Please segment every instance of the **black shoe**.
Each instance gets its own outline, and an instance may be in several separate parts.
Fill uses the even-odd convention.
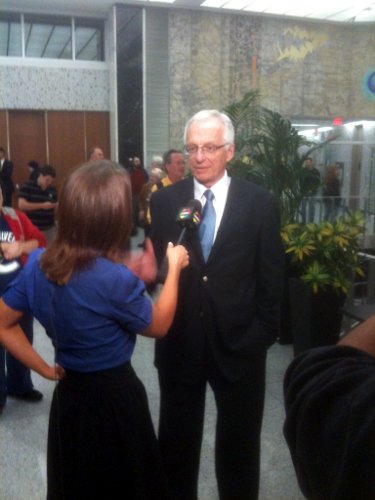
[[[33,389],[29,391],[24,393],[18,394],[8,394],[9,396],[13,398],[31,402],[38,402],[42,400],[43,398],[43,394],[39,391],[35,389]]]
[[[6,405],[0,405],[0,417],[3,412],[4,408],[4,406]]]

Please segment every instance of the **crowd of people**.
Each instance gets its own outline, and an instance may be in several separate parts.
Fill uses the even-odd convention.
[[[6,158],[4,147],[0,149],[0,296],[4,293],[8,286],[22,270],[26,264],[29,254],[35,249],[39,247],[43,248],[54,239],[56,230],[55,215],[57,207],[57,191],[52,185],[57,172],[51,165],[40,166],[35,160],[28,161],[29,178],[17,191],[17,198],[14,202],[18,208],[13,208],[13,196],[16,190],[13,181],[14,163]],[[8,397],[16,398],[28,402],[40,402],[43,398],[43,394],[34,387],[29,368],[14,357],[4,347],[0,345],[0,415],[5,408]],[[34,318],[31,311],[26,311],[19,321],[20,326],[29,342],[32,343]]]
[[[258,499],[260,468],[260,437],[264,408],[267,350],[278,337],[284,278],[284,250],[281,242],[278,203],[273,195],[252,183],[228,175],[227,168],[235,153],[234,127],[227,115],[216,110],[201,110],[187,121],[183,136],[184,150],[169,149],[146,170],[138,156],[132,157],[129,169],[106,159],[100,145],[89,149],[87,162],[70,172],[57,196],[54,167],[29,161],[30,177],[17,191],[17,209],[12,208],[13,187],[9,189],[13,166],[0,147],[0,181],[1,266],[0,275],[0,414],[5,408],[7,396],[37,402],[44,396],[33,386],[30,370],[57,382],[51,403],[47,452],[47,495],[49,499],[92,498],[117,498],[120,490],[132,499],[195,500],[197,493],[207,385],[213,390],[217,409],[215,467],[219,495],[222,500]],[[374,498],[375,491],[369,478],[375,449],[372,436],[371,384],[375,364],[374,319],[341,341],[337,347],[315,349],[294,359],[285,376],[285,434],[303,493],[310,499]],[[145,389],[130,364],[138,334],[155,339],[155,358],[160,390],[160,413],[157,433],[153,428]],[[55,363],[50,365],[32,348],[34,317],[43,326],[55,349]],[[313,198],[321,180],[311,161],[306,166],[306,192]],[[129,250],[129,237],[141,228],[145,233],[142,252]],[[177,214],[194,206],[195,223],[182,229]],[[155,294],[160,269],[166,263],[167,272]],[[365,426],[358,420],[366,409]],[[367,441],[372,448],[364,454]]]

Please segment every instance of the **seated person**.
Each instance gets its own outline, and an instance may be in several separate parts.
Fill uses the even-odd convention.
[[[56,173],[55,169],[50,165],[45,165],[39,169],[39,176],[35,179],[29,180],[21,186],[18,195],[18,206],[19,210],[24,211],[34,225],[42,231],[48,243],[52,242],[56,234],[55,217],[55,211],[57,207],[57,190],[52,186]]]
[[[284,434],[289,447],[300,487],[306,498],[317,500],[367,500],[375,498],[375,319],[374,315],[340,340],[336,346],[316,348],[305,352],[295,358],[287,370],[284,382],[286,417],[284,428]]]

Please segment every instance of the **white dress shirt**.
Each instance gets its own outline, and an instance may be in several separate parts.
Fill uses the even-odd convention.
[[[226,169],[224,175],[217,183],[215,183],[210,189],[201,184],[194,178],[194,198],[201,201],[203,208],[206,202],[206,198],[204,194],[207,189],[209,189],[213,192],[214,196],[213,205],[215,209],[216,215],[216,220],[214,237],[214,241],[215,241],[218,229],[220,225],[225,207],[227,199],[229,186],[231,180],[227,173]]]

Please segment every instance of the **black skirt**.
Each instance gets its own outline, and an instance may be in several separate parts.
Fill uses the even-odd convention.
[[[131,366],[127,365],[105,371],[87,374],[67,371],[67,376],[59,382],[54,392],[51,408],[49,425],[47,464],[48,491],[47,496],[48,500],[121,499],[153,499],[157,500],[170,498],[156,438],[150,414],[145,390]]]

